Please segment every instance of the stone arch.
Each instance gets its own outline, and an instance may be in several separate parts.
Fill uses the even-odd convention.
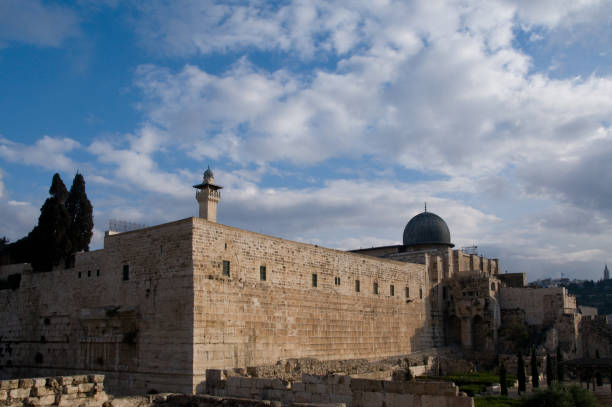
[[[472,349],[480,351],[485,350],[487,346],[487,342],[488,334],[487,324],[481,315],[477,315],[472,318]]]
[[[461,345],[461,320],[457,316],[453,315],[448,318],[447,323],[447,332],[446,339],[447,345]]]

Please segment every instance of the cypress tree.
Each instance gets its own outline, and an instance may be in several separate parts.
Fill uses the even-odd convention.
[[[42,206],[38,224],[29,235],[32,243],[31,263],[34,270],[39,271],[50,271],[53,267],[58,265],[62,259],[66,259],[70,255],[72,248],[69,232],[70,226],[70,216],[65,206],[65,202],[68,196],[68,192],[60,176],[56,173],[53,177],[52,184],[49,191],[50,195]]]
[[[526,391],[526,383],[525,368],[523,358],[521,354],[518,354],[517,366],[517,370],[518,390],[519,394]]]
[[[85,189],[85,181],[83,176],[78,172],[74,178],[68,197],[65,204],[71,220],[70,231],[70,238],[72,245],[72,253],[80,251],[88,251],[91,238],[93,234],[93,208],[87,196]]]
[[[531,379],[533,388],[538,388],[539,386],[539,375],[537,363],[537,359],[536,354],[535,347],[532,348],[531,359]]]
[[[563,358],[561,350],[559,346],[557,348],[557,355],[556,359],[557,369],[557,379],[561,384],[564,380],[564,373]]]
[[[552,385],[554,379],[553,366],[552,360],[550,356],[551,355],[547,353],[546,358],[546,376],[547,386],[550,388]]]
[[[603,385],[603,381],[602,376],[599,370],[597,370],[595,374],[595,377],[597,386],[601,386]],[[599,350],[596,350],[596,359],[600,359],[600,357]]]
[[[503,396],[507,396],[508,394],[507,379],[507,374],[506,369],[503,363],[502,361],[502,363],[499,370],[499,377],[501,388],[501,395]]]

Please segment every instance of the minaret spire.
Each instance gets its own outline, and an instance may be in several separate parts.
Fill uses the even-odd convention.
[[[209,165],[203,176],[203,182],[200,184],[192,186],[197,189],[196,194],[196,199],[199,204],[199,217],[206,219],[212,222],[216,222],[217,206],[220,199],[220,190],[224,187],[214,184],[214,175]]]

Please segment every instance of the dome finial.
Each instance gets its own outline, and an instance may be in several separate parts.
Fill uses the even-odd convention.
[[[427,212],[427,208],[426,201],[424,203],[424,212]]]

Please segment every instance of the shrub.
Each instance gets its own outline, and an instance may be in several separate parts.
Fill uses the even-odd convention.
[[[556,386],[555,387],[544,390],[537,391],[528,396],[523,397],[521,407],[597,407],[597,403],[595,397],[589,391],[577,386],[571,386],[567,388]]]

